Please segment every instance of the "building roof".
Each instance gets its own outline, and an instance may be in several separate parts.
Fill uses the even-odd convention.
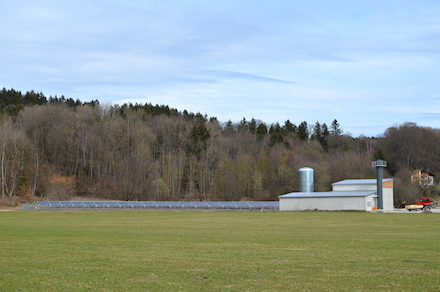
[[[358,185],[373,184],[377,184],[377,179],[347,179],[345,180],[333,183],[332,185]],[[383,179],[382,182],[385,182],[393,180],[392,178],[390,179]]]
[[[333,191],[329,192],[296,192],[290,193],[283,195],[277,197],[279,198],[304,198],[325,197],[365,197],[371,195],[376,194],[376,191]]]
[[[417,169],[419,170],[414,170],[412,171],[412,175],[414,175],[420,173],[425,173],[430,175],[431,176],[435,176],[435,175],[423,169]]]

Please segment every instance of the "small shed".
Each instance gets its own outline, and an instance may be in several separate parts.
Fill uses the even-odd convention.
[[[279,196],[280,211],[293,211],[316,210],[323,210],[330,211],[345,210],[372,211],[374,207],[378,207],[377,200],[377,179],[348,179],[339,182],[333,183],[331,192],[294,192]],[[383,179],[383,204],[384,210],[393,210],[393,179]]]

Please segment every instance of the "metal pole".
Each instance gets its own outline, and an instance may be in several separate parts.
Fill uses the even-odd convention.
[[[381,166],[377,166],[376,168],[377,186],[378,205],[378,209],[381,210],[383,209],[383,185],[382,181],[383,175],[383,167]]]
[[[379,210],[383,210],[383,167],[387,167],[387,162],[382,160],[376,160],[378,161],[373,161],[372,166],[377,168],[376,169],[377,187],[377,197],[378,203],[377,201],[378,206],[377,206]]]

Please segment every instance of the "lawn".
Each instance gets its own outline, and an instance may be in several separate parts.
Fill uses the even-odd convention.
[[[175,212],[141,211],[17,211],[13,212],[0,212],[0,291],[436,291],[440,290],[440,214],[391,214],[351,212]]]

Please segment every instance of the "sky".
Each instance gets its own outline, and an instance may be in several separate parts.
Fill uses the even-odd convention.
[[[318,122],[330,125],[335,118],[345,133],[354,137],[383,135],[387,128],[407,122],[440,129],[440,1],[436,0],[365,0],[273,0],[269,1],[253,0],[129,0],[1,0],[0,8],[0,88],[42,92],[46,97],[58,95],[83,101],[98,100],[103,104],[150,103],[215,117],[221,122],[255,119],[270,124],[289,120],[297,125],[304,121],[312,125]]]

